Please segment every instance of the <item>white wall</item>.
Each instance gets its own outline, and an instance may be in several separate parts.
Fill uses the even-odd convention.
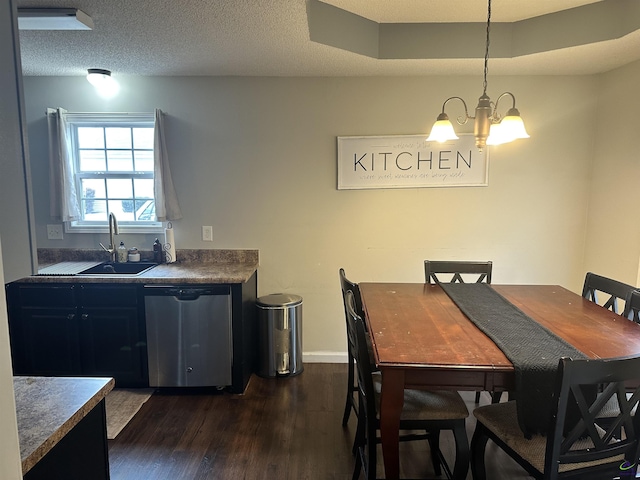
[[[12,0],[8,2],[0,2],[0,76],[0,165],[1,169],[0,180],[0,231],[5,243],[4,274],[6,281],[11,281],[33,273],[32,255],[35,259],[35,242],[31,238],[33,223],[30,194],[30,179],[28,175],[28,158],[23,117],[22,81],[19,46],[13,32],[18,30],[12,13],[16,3]]]
[[[84,78],[25,78],[27,112],[36,209],[38,247],[96,247],[106,236],[66,235],[64,241],[47,241],[44,225],[51,223],[48,214],[45,108],[61,106],[71,111],[149,111],[157,106],[166,112],[174,180],[185,218],[175,223],[177,248],[256,248],[260,249],[259,296],[282,291],[303,296],[304,352],[345,352],[344,322],[337,271],[342,266],[353,281],[423,281],[423,259],[493,259],[495,283],[554,283],[579,291],[584,277],[583,260],[591,159],[594,147],[597,79],[592,77],[490,77],[488,93],[495,98],[504,90],[513,91],[532,138],[491,149],[489,187],[345,191],[336,190],[336,136],[428,133],[445,99],[452,95],[464,96],[473,110],[481,91],[481,77],[383,78],[273,78],[205,77],[121,78],[122,95],[108,102],[97,98]],[[125,239],[125,243],[150,248],[154,235]],[[213,225],[214,243],[201,242],[201,225]],[[452,105],[451,118],[463,112]]]
[[[635,285],[640,285],[640,214],[638,210],[640,203],[640,157],[638,145],[640,98],[638,91],[638,83],[640,79],[640,61],[603,75],[600,80],[597,116],[597,130],[598,134],[593,165],[592,186],[589,201],[589,221],[586,236],[585,269]]]
[[[16,408],[13,385],[13,376],[9,340],[9,336],[5,292],[4,287],[0,292],[0,413],[0,428],[2,432],[0,436],[0,477],[4,480],[16,480],[22,478],[22,469],[16,417]],[[4,285],[2,252],[0,247],[0,285]]]
[[[27,185],[24,168],[25,155],[23,141],[21,76],[18,45],[13,33],[17,30],[16,7],[14,0],[0,2],[0,102],[0,182],[0,235],[4,243],[4,256],[0,250],[0,286],[5,282],[31,273],[31,256],[30,225]],[[22,478],[21,463],[17,426],[5,293],[4,287],[0,292],[0,479],[15,480]]]

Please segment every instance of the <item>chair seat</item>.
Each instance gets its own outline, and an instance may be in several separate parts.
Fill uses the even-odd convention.
[[[547,437],[542,435],[533,435],[531,439],[526,438],[519,427],[517,416],[516,401],[510,401],[505,403],[493,404],[476,408],[473,413],[477,420],[532,466],[540,472],[544,472],[544,466]],[[614,461],[622,463],[624,459],[623,454],[615,457],[608,457],[599,461],[560,465],[559,472],[565,472],[607,463]],[[591,448],[594,444],[588,439],[574,444],[574,448]]]
[[[408,389],[404,391],[404,404],[400,420],[443,420],[464,419],[468,417],[469,413],[465,403],[457,391],[444,391],[410,390]],[[380,374],[372,374],[374,387],[377,411],[380,412],[380,396],[382,379]]]

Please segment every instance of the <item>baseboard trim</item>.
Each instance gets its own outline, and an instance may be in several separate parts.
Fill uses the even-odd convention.
[[[303,352],[303,363],[347,363],[347,353],[345,352],[317,351],[315,352]]]

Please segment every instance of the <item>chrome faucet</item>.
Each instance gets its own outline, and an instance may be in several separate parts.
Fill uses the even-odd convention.
[[[117,250],[115,244],[114,236],[119,234],[118,224],[115,215],[111,212],[109,215],[109,235],[110,243],[109,248],[105,247],[102,243],[99,243],[103,250],[111,254],[111,262],[115,263],[117,259]]]

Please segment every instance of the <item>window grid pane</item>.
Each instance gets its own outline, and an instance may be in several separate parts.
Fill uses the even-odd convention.
[[[106,149],[132,149],[132,128],[114,127],[109,127],[105,129],[106,145]]]
[[[131,150],[107,150],[107,159],[108,171],[125,171],[130,172],[134,170],[133,165],[133,159]]]
[[[100,127],[78,127],[77,131],[78,141],[79,148],[93,148],[104,149],[104,128]]]
[[[79,151],[80,171],[104,171],[106,168],[105,152],[102,150],[83,149]]]
[[[153,159],[153,150],[141,150],[137,149],[139,150],[134,150],[133,155],[134,153],[135,169],[137,171],[142,171],[153,172],[154,168]]]

